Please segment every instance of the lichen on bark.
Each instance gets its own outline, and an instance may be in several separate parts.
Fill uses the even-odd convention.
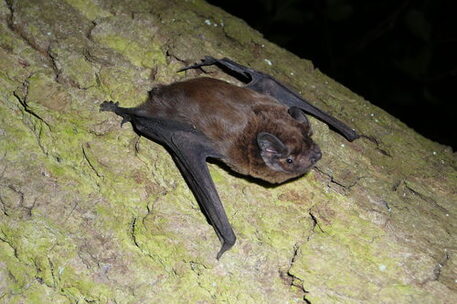
[[[375,303],[452,303],[457,296],[456,238],[457,162],[452,150],[422,137],[396,119],[321,73],[310,63],[267,41],[244,22],[202,1],[137,0],[131,1],[87,0],[18,1],[8,0],[0,2],[0,303]],[[115,100],[126,106],[136,105],[144,101],[153,86],[203,74],[236,82],[215,68],[176,74],[179,67],[195,62],[205,55],[225,56],[270,74],[299,91],[301,95],[357,129],[363,136],[350,144],[319,121],[311,118],[316,140],[325,154],[311,174],[273,188],[233,174],[217,164],[210,164],[210,170],[238,239],[237,244],[218,261],[214,258],[220,243],[164,147],[135,134],[128,123],[121,128],[119,118],[97,111],[101,100]]]

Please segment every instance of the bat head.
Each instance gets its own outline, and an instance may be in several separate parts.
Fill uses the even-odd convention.
[[[312,141],[309,137],[307,139],[300,143],[296,140],[288,141],[282,141],[275,135],[265,132],[260,132],[257,136],[257,141],[262,159],[269,168],[275,171],[287,173],[296,176],[306,173],[322,156],[319,146]]]
[[[273,171],[283,173],[290,178],[304,174],[321,158],[322,154],[319,146],[312,141],[311,137],[312,133],[310,124],[308,120],[301,110],[292,106],[288,111],[289,115],[293,118],[296,123],[292,124],[289,122],[287,127],[278,128],[276,132],[259,132],[257,135],[257,144],[260,151],[260,155],[267,167]]]

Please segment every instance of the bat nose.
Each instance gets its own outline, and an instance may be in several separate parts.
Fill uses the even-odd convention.
[[[312,156],[310,158],[310,162],[313,164],[317,162],[317,161],[321,159],[322,155],[321,151],[319,147],[320,146],[315,145],[312,150]]]

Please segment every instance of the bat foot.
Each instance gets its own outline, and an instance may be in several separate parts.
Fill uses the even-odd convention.
[[[122,120],[120,125],[121,127],[126,123],[131,121],[131,117],[127,111],[128,109],[123,108],[119,107],[119,103],[118,102],[108,101],[104,101],[100,106],[100,112],[102,111],[106,111],[113,112],[122,117]]]
[[[112,101],[104,101],[104,102],[100,104],[100,112],[104,111],[115,112],[118,108],[119,103],[117,101],[116,103]]]

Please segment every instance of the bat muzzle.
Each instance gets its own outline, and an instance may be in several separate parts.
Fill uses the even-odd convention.
[[[322,153],[319,146],[315,144],[314,144],[310,152],[311,155],[310,155],[309,159],[311,166],[313,165],[322,158]]]

